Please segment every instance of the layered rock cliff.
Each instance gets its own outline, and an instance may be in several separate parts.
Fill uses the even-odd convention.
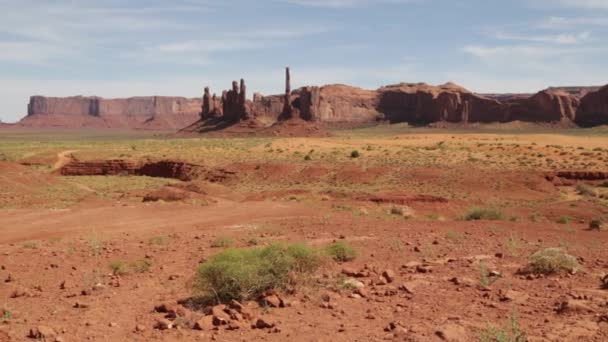
[[[107,99],[96,97],[84,97],[80,96],[63,98],[32,96],[28,105],[28,115],[19,122],[19,126],[39,127],[79,128],[84,127],[90,128],[165,129],[169,130],[178,129],[188,125],[199,119],[202,103],[201,99],[189,99],[181,97],[137,97],[122,99]]]
[[[575,120],[578,125],[587,126],[608,125],[608,85],[607,85],[594,92],[590,92],[581,99],[579,108],[578,109]]]

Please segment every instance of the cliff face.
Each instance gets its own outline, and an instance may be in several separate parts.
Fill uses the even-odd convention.
[[[19,125],[31,127],[96,128],[177,129],[188,125],[198,120],[202,101],[198,99],[190,99],[179,97],[136,97],[124,99],[105,99],[97,97],[74,97],[60,98],[37,96],[32,96],[28,105],[28,116],[20,121]]]
[[[509,120],[516,120],[534,122],[547,122],[574,121],[580,102],[579,98],[564,91],[548,89],[540,92],[528,98],[524,98],[507,101],[506,104],[509,108]]]
[[[608,85],[607,85],[594,92],[590,92],[582,98],[576,116],[576,123],[582,126],[608,125]]]

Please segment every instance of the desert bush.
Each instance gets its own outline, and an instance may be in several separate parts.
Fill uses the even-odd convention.
[[[504,218],[504,214],[500,211],[496,209],[488,208],[472,208],[465,214],[464,219],[468,221],[479,220],[500,220]]]
[[[585,184],[578,184],[576,188],[580,195],[587,196],[593,197],[597,196],[597,192],[590,186]]]
[[[592,230],[597,230],[599,231],[603,229],[604,228],[604,224],[601,220],[597,219],[593,219],[589,224],[589,229]]]
[[[560,248],[547,248],[533,254],[530,258],[530,262],[524,271],[525,273],[542,274],[547,275],[563,273],[563,272],[574,273],[578,271],[581,267],[577,260],[574,256],[570,255]]]
[[[561,224],[568,224],[571,220],[572,219],[568,216],[560,216],[556,221],[556,223]]]
[[[481,333],[480,342],[524,342],[529,341],[525,332],[521,331],[519,324],[518,318],[516,314],[512,314],[509,319],[507,323],[501,327],[496,327],[489,324],[487,326]]]
[[[194,289],[197,296],[204,301],[211,302],[227,302],[231,300],[258,300],[267,290],[278,289],[286,289],[294,285],[294,281],[297,277],[312,273],[320,266],[321,259],[317,251],[303,244],[280,245],[275,244],[262,248],[230,248],[218,254],[199,266],[196,273]]]
[[[605,275],[601,277],[601,287],[604,289],[608,289],[608,274],[605,274]]]
[[[339,241],[333,243],[326,247],[327,254],[335,260],[341,262],[345,262],[354,260],[356,258],[357,254],[355,249],[347,243],[343,241]]]
[[[109,267],[112,272],[112,274],[117,275],[123,275],[127,273],[128,273],[127,267],[125,263],[123,261],[119,260],[115,260],[115,261],[110,262]]]
[[[121,260],[117,260],[110,262],[109,267],[114,275],[125,275],[131,273],[144,273],[149,271],[152,266],[152,261],[145,259],[140,259],[127,263]]]
[[[358,150],[353,150],[350,155],[351,158],[359,158],[360,156],[360,154]]]

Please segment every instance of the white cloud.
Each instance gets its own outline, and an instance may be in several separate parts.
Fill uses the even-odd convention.
[[[496,34],[495,38],[502,40],[520,41],[542,43],[565,45],[569,45],[580,44],[586,42],[590,39],[591,33],[588,31],[577,34],[568,34],[546,35],[521,35],[506,33],[500,33]]]

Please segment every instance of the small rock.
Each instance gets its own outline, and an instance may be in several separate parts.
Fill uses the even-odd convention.
[[[109,325],[109,327],[115,327],[119,325],[115,322],[111,322],[107,325]]]
[[[392,283],[395,279],[395,272],[392,270],[390,269],[386,269],[388,270],[383,271],[382,275],[386,280],[388,283]]]
[[[205,316],[196,321],[194,325],[194,329],[198,330],[202,330],[204,331],[216,329],[214,324],[213,321],[213,316]]]
[[[135,331],[138,332],[144,332],[146,329],[144,325],[139,324],[135,326]]]
[[[471,340],[467,336],[465,328],[459,325],[451,323],[449,323],[439,327],[436,331],[436,335],[443,340],[451,342],[467,342]]]
[[[357,289],[365,287],[365,285],[364,283],[352,278],[345,279],[343,285],[347,287]]]
[[[276,295],[271,295],[264,297],[264,303],[269,306],[275,308],[284,307],[283,301]]]
[[[500,293],[500,300],[503,301],[511,301],[520,304],[525,303],[529,299],[529,295],[525,293],[512,290],[508,290],[503,293]]]
[[[268,321],[264,319],[260,318],[261,319],[257,319],[254,325],[254,328],[261,329],[267,329],[275,327],[275,324]]]
[[[160,330],[165,330],[172,329],[173,327],[173,323],[167,319],[163,318],[158,318],[155,323],[154,328]]]
[[[57,333],[53,328],[46,326],[41,325],[34,328],[30,329],[28,337],[35,339],[44,340],[44,341],[48,340],[52,340],[52,338],[57,337]]]

